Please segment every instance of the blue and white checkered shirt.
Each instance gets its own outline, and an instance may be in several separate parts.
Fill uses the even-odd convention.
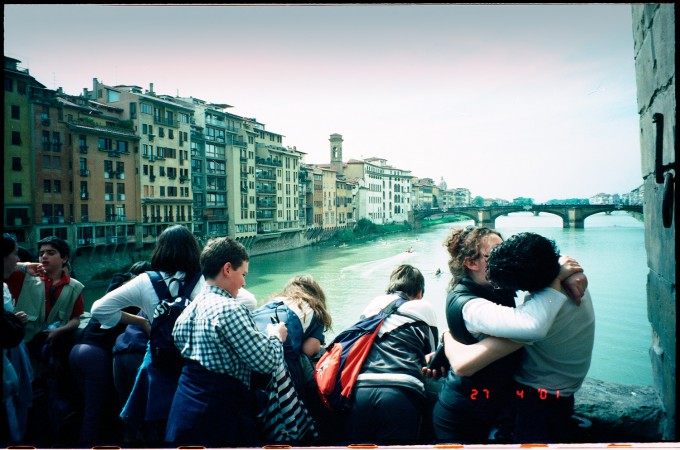
[[[272,373],[283,363],[283,347],[281,341],[274,336],[268,337],[257,329],[248,309],[237,301],[225,290],[219,287],[206,284],[201,291],[179,316],[173,328],[173,335],[176,346],[184,357],[199,363],[208,370],[229,375],[238,379],[249,387],[251,372]]]

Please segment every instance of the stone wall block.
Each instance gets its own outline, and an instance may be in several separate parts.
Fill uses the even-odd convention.
[[[669,62],[675,62],[675,6],[672,4],[662,4],[656,9],[653,20],[654,21],[651,33],[657,63],[655,68],[656,72],[656,77],[660,86],[668,86],[675,74],[675,64]]]
[[[664,115],[663,146],[663,157],[662,164],[668,164],[676,161],[675,142],[675,127],[676,123],[675,119],[676,111],[675,86],[673,84],[664,88],[654,92],[654,99],[647,109],[640,113],[640,136],[641,156],[641,173],[643,178],[655,175],[656,153],[656,125],[653,121],[653,113],[660,113]]]
[[[645,243],[648,267],[655,273],[674,284],[676,275],[675,252],[674,248],[675,238],[675,226],[665,229],[662,219],[662,208],[663,184],[657,184],[653,173],[645,179],[644,184],[645,195],[643,208],[645,227]],[[677,197],[677,179],[676,181],[676,199]]]
[[[654,330],[655,336],[652,343],[652,349],[658,353],[662,352],[666,355],[665,359],[675,361],[676,356],[676,338],[675,334],[676,326],[676,316],[675,299],[676,289],[674,284],[670,284],[667,280],[661,278],[655,273],[650,271],[648,275],[647,284],[648,308],[648,318]]]
[[[656,61],[655,63],[654,49],[652,40],[648,36],[640,44],[640,49],[635,55],[636,80],[637,90],[637,96],[638,112],[641,114],[647,110],[650,102],[657,87],[654,74]]]

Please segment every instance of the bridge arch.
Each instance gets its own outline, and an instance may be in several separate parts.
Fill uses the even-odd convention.
[[[536,205],[516,206],[469,207],[460,207],[443,210],[433,208],[423,211],[416,211],[414,217],[416,222],[432,216],[444,216],[457,215],[470,218],[478,225],[493,228],[498,217],[517,212],[532,212],[536,214],[543,212],[555,215],[561,218],[564,228],[584,228],[584,222],[587,217],[601,213],[610,213],[614,211],[623,211],[643,213],[642,205]]]

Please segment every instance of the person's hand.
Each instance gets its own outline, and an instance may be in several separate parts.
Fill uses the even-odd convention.
[[[29,274],[33,276],[43,276],[47,273],[46,272],[42,264],[40,263],[24,263],[25,271]]]
[[[281,337],[282,342],[285,342],[287,338],[287,333],[288,335],[287,328],[285,322],[280,322],[274,327],[278,329],[279,334]]]
[[[587,287],[587,277],[582,273],[575,273],[567,278],[562,282],[562,286],[567,293],[568,296],[573,299],[577,306],[580,305],[583,296]]]
[[[274,324],[267,324],[267,336],[274,336],[278,338],[283,342],[285,342],[287,338],[287,330],[285,322],[281,322]]]
[[[15,315],[21,322],[21,323],[25,325],[28,321],[28,315],[23,311],[17,311],[15,314]]]
[[[58,327],[46,331],[47,337],[45,341],[45,344],[50,345],[59,337],[63,330],[61,329],[64,327]]]
[[[562,282],[574,274],[583,272],[583,270],[577,261],[571,257],[564,255],[559,258],[560,270],[558,274],[558,279]]]
[[[426,366],[422,367],[422,372],[426,377],[433,378],[436,380],[439,376],[438,372],[429,368],[428,367],[429,364],[435,353],[436,352],[433,352],[426,355],[425,354],[425,358]]]

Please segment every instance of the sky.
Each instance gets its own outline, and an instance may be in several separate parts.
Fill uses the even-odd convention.
[[[330,163],[330,134],[343,136],[343,160],[382,157],[389,165],[411,171],[413,176],[446,182],[448,188],[468,188],[474,196],[508,199],[527,196],[539,203],[550,199],[587,198],[599,193],[624,194],[642,185],[631,4],[360,4],[346,5],[314,4],[240,5],[6,4],[4,8],[4,52],[45,86],[76,96],[91,88],[93,77],[108,85],[136,85],[166,95],[188,97],[231,105],[230,113],[258,119],[267,130],[284,135],[283,144],[305,152],[305,163]]]

